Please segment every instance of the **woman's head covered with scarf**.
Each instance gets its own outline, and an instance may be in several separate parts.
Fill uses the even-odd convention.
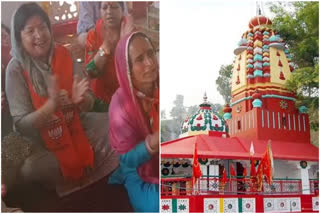
[[[109,111],[110,121],[109,137],[113,148],[121,154],[125,153],[132,149],[140,142],[145,140],[148,135],[152,133],[149,121],[145,119],[143,109],[138,99],[137,94],[138,90],[133,80],[133,69],[132,71],[133,63],[130,54],[129,55],[130,46],[133,40],[138,37],[143,38],[146,42],[150,44],[155,55],[155,50],[152,45],[151,40],[144,34],[140,32],[134,32],[121,39],[118,44],[115,55],[115,66],[120,87],[113,96]],[[139,174],[146,182],[158,183],[158,176],[159,171],[158,168],[159,162],[157,155],[138,169]],[[156,88],[159,86],[159,67],[156,56],[153,56],[154,60],[152,62],[154,67],[153,72],[156,72],[156,77],[153,83]]]
[[[13,58],[19,61],[24,70],[28,72],[35,90],[39,95],[46,96],[47,94],[47,86],[48,80],[44,79],[44,73],[48,72],[51,73],[51,66],[44,66],[44,63],[50,65],[52,54],[53,56],[53,39],[50,21],[48,16],[37,3],[24,3],[15,12],[11,24],[11,43],[12,45],[11,54]]]

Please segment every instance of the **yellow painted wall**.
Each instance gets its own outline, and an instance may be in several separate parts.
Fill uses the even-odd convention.
[[[277,51],[277,49],[273,47],[270,47],[270,56],[269,54],[270,62],[270,68],[271,82],[284,85],[287,79],[288,80],[292,74],[291,73],[287,59],[285,54],[283,50],[278,50],[280,54],[280,59],[283,66],[282,69],[283,75],[284,73],[285,80],[282,80],[278,77],[280,77],[280,67],[278,66],[279,56],[276,55]]]
[[[232,77],[232,81],[231,92],[238,89],[242,87],[245,87],[247,83],[246,64],[247,59],[246,58],[247,52],[246,50],[241,53],[242,54],[237,55],[235,60]],[[240,84],[236,84],[238,73],[237,69],[238,67],[239,59],[239,55],[241,55],[240,65],[240,69],[239,74]]]
[[[191,136],[200,135],[201,134],[208,135],[209,131],[205,130],[207,131],[189,131],[180,135],[179,138],[184,137]]]

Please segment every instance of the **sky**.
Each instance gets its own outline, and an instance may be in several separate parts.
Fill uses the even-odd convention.
[[[208,101],[215,103],[225,104],[223,99],[217,90],[217,86],[215,82],[218,77],[221,65],[231,64],[235,56],[233,52],[241,38],[242,34],[247,30],[250,19],[256,15],[256,1],[204,0],[170,0],[170,1],[160,1],[160,105],[160,109],[166,111],[166,116],[168,117],[177,94],[184,95],[184,106],[198,105],[202,102],[204,93],[207,93]],[[263,9],[266,16],[272,18],[267,6],[264,1]]]

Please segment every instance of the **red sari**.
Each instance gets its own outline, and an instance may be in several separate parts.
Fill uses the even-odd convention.
[[[93,91],[98,98],[103,100],[105,103],[110,104],[112,96],[116,90],[119,86],[115,70],[114,61],[114,56],[112,55],[110,56],[106,56],[106,64],[104,73],[100,76],[98,78],[92,79],[90,84]],[[91,62],[98,51],[100,47],[103,43],[103,33],[104,29],[103,20],[101,19],[97,21],[96,28],[89,31],[87,38],[85,53],[85,61],[86,65]]]

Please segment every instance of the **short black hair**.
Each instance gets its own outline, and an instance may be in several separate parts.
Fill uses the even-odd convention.
[[[15,39],[19,42],[21,42],[21,32],[24,28],[26,23],[30,17],[37,16],[39,16],[46,24],[50,31],[51,33],[51,26],[50,21],[48,16],[42,8],[36,3],[25,3],[27,4],[22,4],[17,10],[14,17],[14,31]]]
[[[117,2],[120,6],[123,12],[124,10],[124,2],[122,1],[118,1],[120,2]],[[100,9],[101,7],[101,6],[103,2],[100,3]]]

